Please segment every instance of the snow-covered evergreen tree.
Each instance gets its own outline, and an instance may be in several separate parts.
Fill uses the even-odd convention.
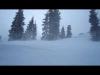
[[[68,25],[67,29],[67,33],[66,38],[71,38],[72,37],[71,26],[72,25]]]
[[[44,20],[42,26],[43,26],[42,31],[43,31],[42,35],[41,40],[47,40],[48,39],[49,27],[49,23],[48,25],[49,19],[49,18],[48,14],[49,16],[48,11],[45,15],[45,19],[42,20]]]
[[[18,12],[17,12],[13,22],[12,21],[11,30],[9,30],[9,40],[8,38],[9,42],[11,40],[22,40],[24,30],[23,25],[24,27],[24,19],[23,10],[21,9],[19,9]]]
[[[43,29],[42,38],[40,39],[47,40],[55,40],[59,38],[59,33],[60,19],[60,13],[58,9],[49,9],[49,11],[47,13],[43,23],[43,27],[42,31]]]
[[[62,27],[60,35],[60,38],[63,39],[65,38],[65,32],[64,27]]]
[[[33,35],[32,39],[35,40],[36,40],[37,32],[37,27],[36,20],[33,27]]]
[[[91,36],[91,39],[95,41],[100,41],[100,31],[99,20],[97,16],[96,9],[91,9],[90,12],[89,21],[91,24],[90,32]]]
[[[23,38],[27,40],[35,40],[36,38],[36,23],[34,23],[34,19],[32,18],[28,25],[26,30],[24,34],[24,37]]]
[[[54,23],[53,30],[55,30],[54,33],[55,36],[54,39],[59,39],[59,35],[60,31],[59,33],[60,21],[60,13],[58,9],[55,9],[54,12]]]
[[[49,33],[48,40],[57,40],[59,37],[59,33],[60,19],[60,13],[58,9],[49,9]]]

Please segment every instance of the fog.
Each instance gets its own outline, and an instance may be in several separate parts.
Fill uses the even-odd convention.
[[[79,10],[74,9],[68,10],[70,9],[62,9],[64,10],[60,10],[61,16],[60,29],[63,25],[65,28],[66,29],[67,29],[67,25],[71,25],[72,27],[72,32],[73,36],[78,34],[80,33],[84,33],[89,32],[90,27],[89,20],[89,10],[85,10],[77,9]],[[6,39],[7,41],[8,37],[9,32],[8,32],[10,29],[12,24],[12,20],[13,21],[17,11],[17,8],[16,10],[10,9],[5,9],[3,10],[4,9],[0,10],[0,34],[2,37],[2,39]],[[40,39],[42,31],[42,23],[45,16],[44,14],[49,10],[45,9],[36,9],[38,10],[34,9],[24,9],[24,13],[25,21],[24,19],[25,23],[24,30],[26,29],[27,25],[32,17],[34,17],[35,22],[36,20],[37,26],[37,39]]]
[[[39,40],[33,40],[27,39],[23,41],[19,40],[7,41],[8,39],[9,31],[11,28],[12,23],[16,15],[17,9],[16,10],[10,9],[3,9],[5,10],[0,10],[0,35],[2,36],[2,40],[0,40],[0,65],[80,65],[100,65],[100,42],[96,41],[94,42],[90,39],[90,35],[89,34],[85,34],[79,35],[77,35],[81,33],[85,33],[89,32],[90,28],[89,17],[89,11],[91,10],[70,9],[72,10],[60,10],[61,15],[60,13],[61,18],[60,23],[60,30],[63,25],[65,29],[65,32],[67,29],[67,25],[71,25],[72,31],[72,38],[69,39],[68,37],[66,38],[61,38],[62,35],[61,35],[59,40],[57,40],[53,41],[55,39],[54,37],[52,41],[50,41],[51,39],[48,41],[40,40],[41,35],[42,31],[42,23],[46,13],[49,10],[45,9],[46,10],[42,9],[29,9],[24,9],[24,15],[25,19],[24,21],[25,23],[24,28],[24,32],[26,29],[28,24],[32,17],[34,17],[34,21],[36,21],[37,25],[37,39]],[[100,20],[100,15],[98,10],[95,12],[99,13],[97,15]],[[24,38],[22,39],[25,39],[25,35]],[[69,30],[71,29],[69,28],[68,28]],[[49,36],[50,37],[53,35]],[[99,36],[98,34],[98,36],[97,39]],[[47,38],[46,40],[48,40]],[[64,30],[63,31],[64,33]]]

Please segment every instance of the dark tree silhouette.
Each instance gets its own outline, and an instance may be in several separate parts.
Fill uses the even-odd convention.
[[[67,33],[66,38],[71,38],[72,37],[71,26],[72,25],[68,25],[67,29]]]
[[[100,41],[100,31],[99,20],[97,16],[97,15],[96,11],[95,13],[96,9],[91,9],[90,12],[89,21],[91,25],[90,31],[91,37],[92,40],[95,41]]]
[[[45,15],[45,19],[42,20],[44,20],[42,26],[43,26],[42,31],[43,31],[42,35],[41,40],[47,40],[48,39],[49,29],[49,23],[48,25],[49,20],[49,16],[48,11]]]
[[[34,18],[32,18],[28,25],[23,38],[27,40],[35,40],[36,38],[37,31],[36,30],[36,21],[34,24]]]
[[[60,35],[60,38],[63,39],[65,38],[65,32],[64,27],[62,27]]]
[[[8,38],[9,41],[14,40],[22,40],[24,30],[23,25],[24,27],[24,19],[23,10],[21,9],[19,9],[18,12],[17,12],[13,22],[12,21],[11,30],[9,30],[9,40]]]
[[[44,20],[45,20],[43,24],[44,27],[43,28],[42,38],[40,39],[49,40],[57,40],[59,37],[59,33],[60,19],[60,13],[58,9],[49,9],[49,11],[48,11]]]

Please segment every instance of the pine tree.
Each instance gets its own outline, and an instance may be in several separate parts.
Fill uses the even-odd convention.
[[[60,35],[60,38],[63,39],[65,38],[65,32],[64,27],[62,27]]]
[[[32,18],[28,25],[24,35],[24,39],[29,40],[35,40],[36,38],[36,23],[34,23],[34,19]]]
[[[48,9],[50,10],[46,13],[45,18],[43,22],[43,30],[42,28],[43,31],[41,39],[44,40],[55,40],[59,38],[59,32],[60,18],[60,13],[58,9]]]
[[[58,9],[49,9],[49,29],[48,40],[57,40],[59,37],[59,33],[60,19],[60,13]]]
[[[43,31],[42,35],[41,40],[47,40],[48,39],[49,27],[48,23],[49,19],[49,18],[48,14],[49,16],[48,11],[45,15],[45,19],[42,20],[44,20],[42,26],[43,26],[42,31]]]
[[[55,39],[58,39],[59,37],[59,33],[61,32],[59,32],[60,20],[60,13],[58,9],[55,9],[54,12],[55,16],[53,17],[55,18],[54,21],[54,25],[53,29],[55,30],[54,33],[55,31],[54,36],[55,34]]]
[[[53,40],[54,38],[54,32],[53,28],[54,24],[53,25],[54,21],[53,23],[54,19],[53,21],[54,17],[54,11],[53,13],[54,10],[53,9],[49,9],[48,14],[49,12],[49,20],[48,24],[49,24],[48,28],[49,28],[48,36],[48,40]]]
[[[35,40],[36,40],[37,32],[37,27],[36,20],[33,27],[33,35],[32,39]]]
[[[13,22],[12,21],[11,30],[9,30],[9,40],[8,38],[9,42],[11,40],[22,40],[24,30],[23,25],[24,27],[24,19],[23,10],[21,9],[19,9],[18,12],[17,12]]]
[[[95,41],[100,41],[100,31],[99,20],[97,16],[97,13],[95,12],[96,10],[95,9],[91,9],[90,11],[90,15],[89,18],[90,16],[89,21],[91,24],[90,32],[91,36],[91,39]]]
[[[72,37],[71,26],[72,25],[68,25],[67,29],[67,33],[66,38],[71,38]]]

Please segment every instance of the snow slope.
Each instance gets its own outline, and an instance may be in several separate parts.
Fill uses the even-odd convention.
[[[90,40],[88,39],[90,38],[72,38],[70,39],[66,39],[54,41],[43,41],[39,40],[35,41],[13,41],[7,42],[5,41],[6,42],[1,41],[0,44],[0,65],[100,65],[100,42],[94,42]]]

